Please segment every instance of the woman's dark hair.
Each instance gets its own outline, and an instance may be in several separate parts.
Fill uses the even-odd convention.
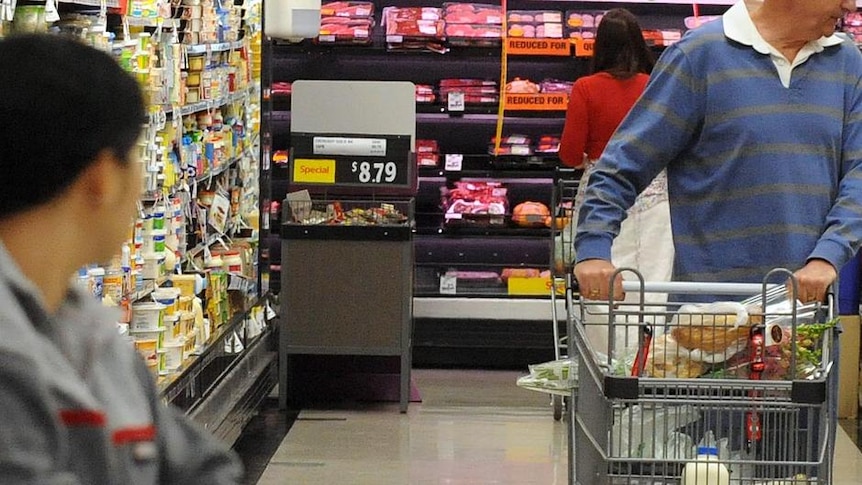
[[[617,78],[628,78],[640,73],[650,74],[655,62],[655,58],[647,46],[640,26],[635,16],[628,10],[621,8],[617,8],[608,11],[604,16],[598,26],[596,36],[592,66],[592,73],[607,72]]]
[[[124,162],[139,138],[146,113],[142,92],[136,80],[122,69],[110,55],[87,46],[73,39],[52,35],[19,35],[0,40],[0,118],[4,124],[0,133],[0,219],[40,205],[60,196],[103,151],[108,151]]]

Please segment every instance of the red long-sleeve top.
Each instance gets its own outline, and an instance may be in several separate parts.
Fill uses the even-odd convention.
[[[584,152],[591,159],[598,159],[617,128],[643,91],[649,78],[648,74],[639,74],[627,79],[616,79],[605,71],[580,78],[574,84],[567,109],[565,125],[562,136],[559,155],[564,165],[571,167],[582,167],[584,160]]]

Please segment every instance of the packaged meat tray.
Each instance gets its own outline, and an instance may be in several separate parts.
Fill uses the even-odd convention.
[[[443,88],[458,87],[477,86],[484,87],[492,87],[496,88],[497,84],[496,81],[479,79],[457,78],[459,79],[443,79],[438,82],[442,90]]]
[[[594,31],[597,27],[606,11],[588,10],[566,11],[566,26],[575,29],[591,29]]]
[[[539,10],[535,11],[523,10],[512,10],[507,13],[507,22],[510,23],[538,24],[549,23],[554,23],[563,24],[563,12],[552,10]]]
[[[439,148],[437,140],[417,139],[416,142],[416,153],[439,153]]]
[[[464,104],[495,104],[499,103],[499,95],[492,95],[488,94],[480,95],[465,94],[464,99]],[[441,99],[445,105],[448,101],[449,92],[443,93],[441,92]]]
[[[435,168],[439,166],[440,158],[439,154],[435,153],[418,153],[416,158],[417,162],[417,166],[424,167]]]
[[[556,39],[563,38],[563,23],[557,23],[525,24],[523,23],[508,23],[508,33],[509,37],[531,38],[552,38]]]
[[[419,139],[416,142],[416,155],[417,165],[420,167],[438,167],[440,159],[439,154],[439,148],[437,140]]]
[[[502,39],[502,27],[498,25],[481,25],[459,24],[446,24],[445,33],[450,42],[457,39]]]
[[[436,100],[436,95],[433,86],[429,85],[417,84],[415,89],[416,101],[417,103],[424,104],[434,103]]]
[[[542,135],[539,140],[536,146],[535,152],[543,154],[554,154],[559,152],[560,148],[561,139],[559,135]]]
[[[642,31],[645,40],[648,46],[668,46],[680,40],[682,35],[681,31],[673,29],[666,30],[648,29]]]
[[[390,22],[425,21],[443,21],[443,16],[442,9],[434,7],[412,7],[408,8],[390,7],[386,7],[383,11],[383,15],[384,25]]]
[[[501,145],[524,145],[528,146],[532,144],[532,140],[529,136],[520,134],[511,134],[503,137],[501,141]],[[493,137],[490,142],[492,145],[496,143],[496,137]]]
[[[442,206],[444,210],[444,217],[446,225],[505,225],[506,216],[509,206],[507,195],[507,189],[499,182],[492,181],[484,182],[466,182],[460,181],[455,183],[455,188],[441,187]]]
[[[568,11],[566,14],[566,36],[570,38],[574,38],[591,39],[595,38],[596,29],[601,20],[604,15],[605,11]]]
[[[488,155],[501,156],[531,156],[536,153],[530,145],[501,145],[499,149],[495,151],[495,145],[490,143],[488,150]]]
[[[506,93],[519,94],[537,94],[541,92],[541,89],[539,85],[529,80],[517,78],[506,84],[505,89]]]
[[[498,25],[502,24],[502,9],[500,5],[495,5],[476,3],[443,3],[444,19],[448,25],[456,24],[493,25]]]
[[[448,270],[445,274],[445,276],[456,278],[457,283],[460,287],[481,288],[489,288],[501,285],[503,282],[499,274],[492,271],[474,271]]]
[[[374,12],[374,4],[371,2],[355,1],[336,1],[322,4],[320,11],[321,17],[337,17],[368,18],[373,16]]]
[[[539,84],[541,93],[570,93],[574,82],[554,79],[545,79]]]
[[[367,44],[371,42],[371,30],[373,26],[372,22],[368,19],[349,19],[344,17],[321,18],[321,24],[318,38],[318,42],[323,43],[338,43]],[[329,19],[338,19],[338,22],[330,22]],[[349,20],[345,23],[343,20]]]

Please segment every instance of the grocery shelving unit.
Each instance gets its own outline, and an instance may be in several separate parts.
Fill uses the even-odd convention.
[[[416,207],[416,278],[414,303],[416,360],[426,360],[434,351],[424,352],[423,348],[450,348],[468,354],[479,348],[536,349],[529,361],[551,353],[550,307],[548,295],[512,295],[502,280],[486,286],[465,285],[441,285],[441,278],[449,271],[498,271],[507,267],[548,269],[550,258],[550,230],[518,227],[507,219],[504,225],[492,227],[455,227],[444,223],[440,187],[452,187],[456,181],[501,180],[507,185],[510,209],[523,201],[536,201],[550,206],[557,159],[553,156],[527,158],[507,157],[508,164],[488,154],[488,144],[496,132],[498,105],[466,105],[463,111],[450,111],[447,105],[439,101],[431,104],[417,103],[417,139],[436,139],[440,145],[441,161],[438,168],[420,168]],[[405,80],[434,85],[442,78],[500,79],[501,47],[451,47],[446,54],[388,51],[386,34],[380,25],[382,8],[391,5],[399,7],[441,6],[444,2],[416,0],[374,1],[376,25],[371,31],[369,45],[333,45],[307,40],[297,44],[269,41],[272,82],[290,82],[303,79],[360,80]],[[634,12],[645,29],[685,29],[684,18],[692,14],[692,3],[674,0],[594,2],[590,1],[510,0],[508,10],[596,11],[623,6]],[[517,76],[537,82],[547,78],[573,80],[589,72],[589,59],[572,55],[508,55],[508,82]],[[543,134],[561,134],[564,122],[564,110],[505,110],[502,135],[517,133],[537,138]],[[273,150],[290,149],[290,97],[273,97],[270,131]],[[712,0],[698,3],[701,15],[721,14],[735,0]],[[287,184],[274,168],[273,201],[286,192]],[[459,170],[445,170],[444,155],[462,156],[464,162]],[[278,239],[274,233],[268,239],[274,255],[277,251]],[[277,275],[273,274],[274,288],[278,290]]]
[[[149,174],[158,166],[161,173],[157,187],[141,197],[141,208],[144,212],[157,203],[177,198],[183,201],[187,238],[178,250],[176,266],[186,273],[193,273],[202,268],[209,252],[237,238],[256,246],[259,236],[255,221],[233,217],[220,229],[208,223],[199,191],[220,186],[234,192],[233,209],[242,206],[260,208],[261,198],[257,190],[258,180],[268,181],[267,166],[260,163],[259,109],[261,94],[259,81],[252,75],[250,85],[239,84],[240,75],[232,72],[229,82],[220,87],[217,95],[201,96],[183,104],[155,104],[149,107],[148,136],[161,136],[163,127],[172,125],[186,135],[181,120],[201,114],[230,113],[243,125],[230,150],[232,157],[206,153],[207,162],[197,167],[179,154],[179,143],[171,149],[179,160],[171,173],[165,176],[164,165],[144,160]],[[197,349],[176,371],[158,376],[157,387],[164,401],[175,405],[227,443],[233,443],[277,380],[277,356],[272,347],[274,308],[265,284],[266,277],[260,273],[254,260],[255,278],[249,279],[232,274],[227,277],[233,291],[230,312],[204,343],[198,339]],[[95,19],[99,8],[107,29],[133,34],[142,28],[149,33],[160,62],[181,56],[180,68],[186,70],[190,58],[204,58],[204,65],[228,65],[228,55],[241,52],[243,56],[253,57],[254,39],[259,39],[261,2],[257,0],[238,0],[229,4],[243,5],[243,24],[236,24],[236,40],[225,33],[223,42],[174,45],[164,39],[179,41],[178,33],[187,21],[183,16],[181,2],[167,2],[167,10],[160,10],[159,17],[134,18],[128,2],[113,0],[59,0],[59,12],[82,14],[75,22]],[[123,295],[124,304],[149,301],[157,288],[168,286],[173,268],[167,268],[165,274],[144,281]],[[145,156],[157,149],[157,138],[146,140]],[[123,40],[114,44],[114,52],[122,64]]]

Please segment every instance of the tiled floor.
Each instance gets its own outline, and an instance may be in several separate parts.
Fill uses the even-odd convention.
[[[395,404],[351,404],[339,409],[308,409],[300,413],[257,482],[262,485],[286,484],[436,484],[459,485],[510,484],[566,484],[567,478],[565,423],[553,421],[547,396],[517,388],[513,383],[520,373],[509,371],[414,370],[414,380],[423,397],[422,404],[412,404],[407,414],[399,414]],[[862,484],[862,454],[845,432],[841,431],[838,436],[834,485]],[[278,430],[285,431],[289,425],[282,419],[270,422]]]

